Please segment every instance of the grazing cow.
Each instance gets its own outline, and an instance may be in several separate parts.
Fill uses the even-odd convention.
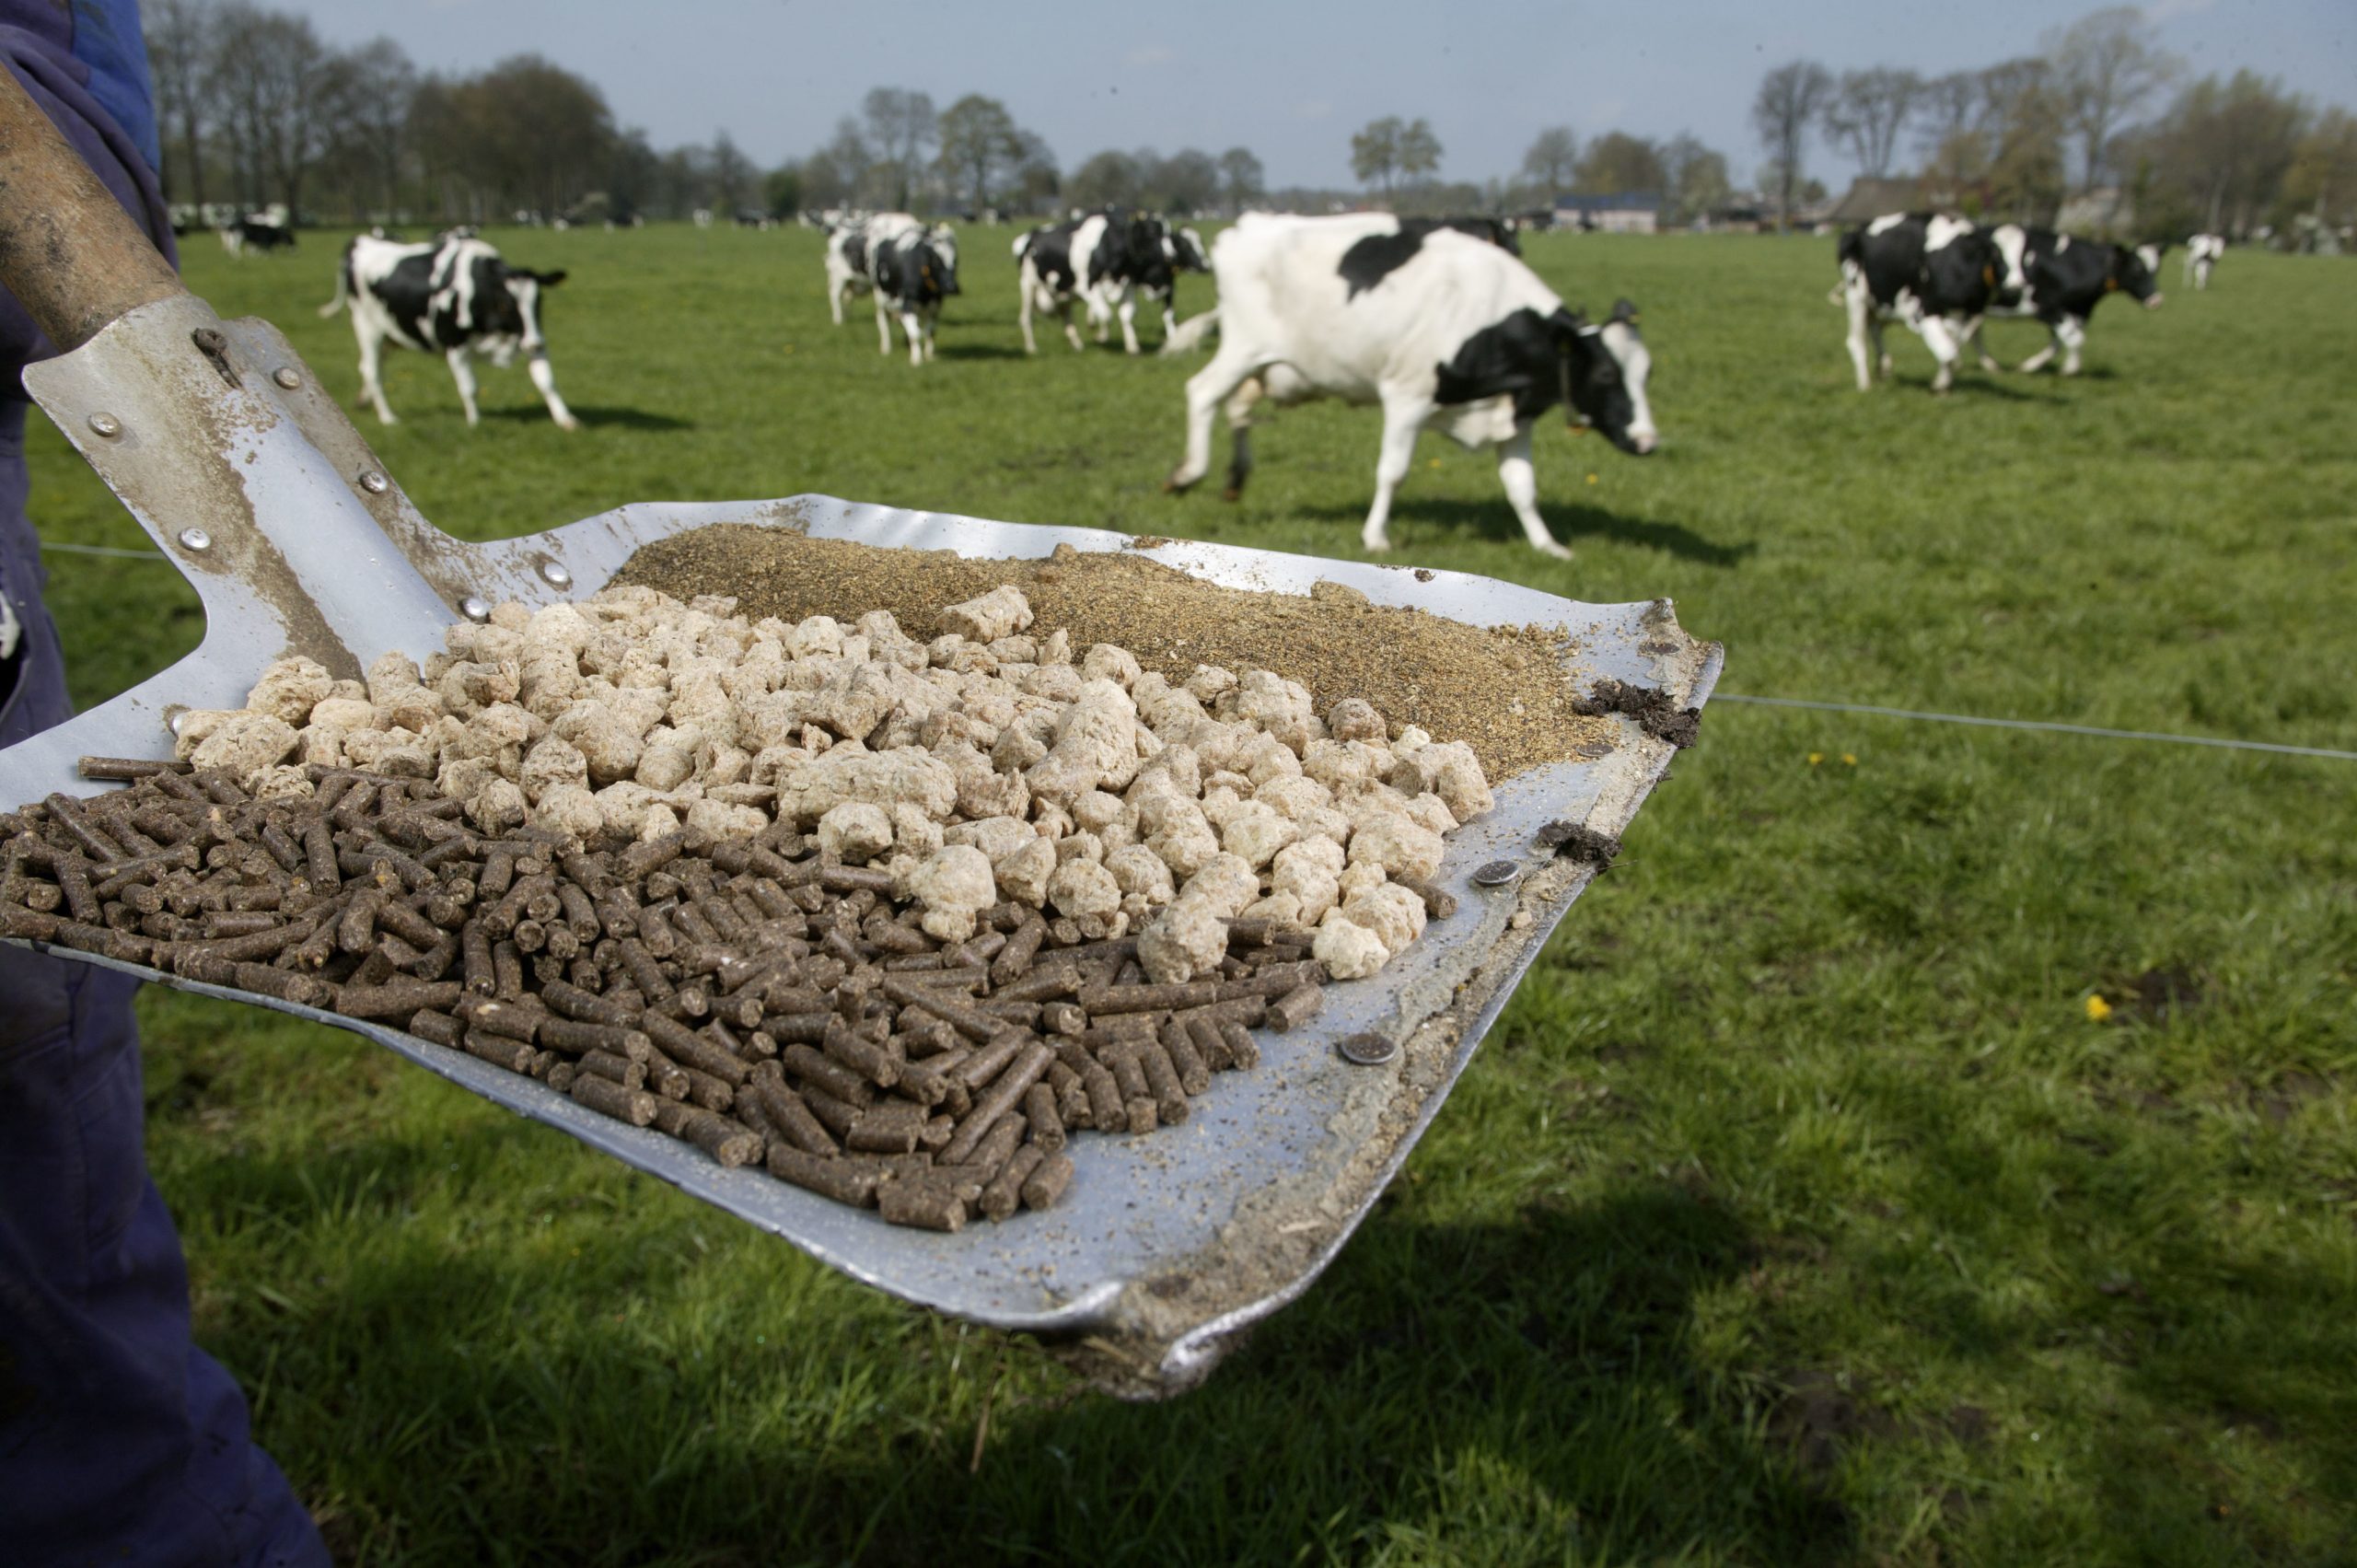
[[[1962,343],[1973,325],[1997,296],[2005,262],[1993,241],[1968,220],[1951,214],[1888,214],[1842,236],[1836,250],[1842,279],[1829,298],[1848,308],[1848,345],[1860,391],[1871,389],[1870,356],[1887,378],[1892,361],[1881,340],[1884,321],[1901,319],[1922,337],[1938,363],[1932,391],[1944,395],[1951,387]]]
[[[557,425],[569,431],[578,424],[556,389],[539,316],[541,292],[563,281],[565,272],[536,273],[508,264],[492,246],[469,233],[453,231],[428,244],[401,244],[358,236],[346,248],[338,272],[335,296],[319,313],[327,318],[349,304],[358,349],[363,394],[385,424],[398,422],[385,401],[379,376],[379,353],[383,343],[444,354],[458,387],[469,425],[480,424],[470,355],[482,354],[504,368],[520,348],[527,357],[528,371]]]
[[[2003,259],[2001,284],[1985,312],[1991,316],[2037,319],[2046,324],[2051,336],[2048,345],[2018,366],[2024,373],[2038,371],[2061,353],[2064,376],[2078,375],[2086,326],[2096,305],[2110,292],[2124,292],[2151,310],[2164,303],[2156,281],[2162,248],[2151,244],[2133,248],[2076,238],[2048,229],[2007,224],[1987,232]],[[1992,372],[2003,368],[1978,338],[1980,323],[1977,318],[1967,321],[1961,340],[1974,343],[1983,368]]]
[[[735,226],[766,231],[775,226],[775,219],[769,214],[759,209],[740,207],[734,214]]]
[[[1019,264],[1019,320],[1028,354],[1038,352],[1031,321],[1035,310],[1056,313],[1074,351],[1084,347],[1071,316],[1071,304],[1081,300],[1099,343],[1107,343],[1112,319],[1119,319],[1127,354],[1140,354],[1134,323],[1139,295],[1161,303],[1167,340],[1176,324],[1175,286],[1178,273],[1210,270],[1200,235],[1190,227],[1174,228],[1160,216],[1108,209],[1032,230],[1016,239],[1012,248]]]
[[[874,245],[880,240],[924,234],[938,250],[946,250],[955,266],[955,233],[946,224],[935,226],[930,231],[916,215],[900,211],[871,215],[844,214],[829,223],[824,261],[832,320],[839,326],[844,323],[843,307],[850,298],[871,292],[874,285],[871,253]]]
[[[2223,236],[2210,233],[2193,235],[2188,241],[2184,260],[2184,276],[2197,291],[2206,290],[2212,268],[2223,257],[2226,242]]]
[[[1165,487],[1183,491],[1208,470],[1213,413],[1225,404],[1234,444],[1226,494],[1238,494],[1252,467],[1247,428],[1252,405],[1264,399],[1280,406],[1328,395],[1384,409],[1376,494],[1362,532],[1366,550],[1384,552],[1392,495],[1409,470],[1419,433],[1433,427],[1471,449],[1492,445],[1508,500],[1533,547],[1567,558],[1538,514],[1531,458],[1532,430],[1545,410],[1561,401],[1574,429],[1590,424],[1631,455],[1651,453],[1658,439],[1644,393],[1651,363],[1631,305],[1620,301],[1607,323],[1592,324],[1568,308],[1522,262],[1489,243],[1444,227],[1409,232],[1380,215],[1329,217],[1247,215],[1215,241],[1211,261],[1220,294],[1221,350],[1188,383],[1187,454]]]

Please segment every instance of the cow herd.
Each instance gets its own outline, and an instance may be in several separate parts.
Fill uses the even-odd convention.
[[[1161,310],[1165,355],[1192,352],[1216,334],[1219,348],[1185,383],[1184,454],[1164,488],[1184,492],[1210,471],[1214,420],[1224,414],[1231,442],[1225,496],[1237,498],[1253,469],[1250,430],[1267,410],[1326,397],[1381,410],[1381,437],[1363,547],[1385,552],[1390,506],[1425,430],[1494,454],[1506,500],[1533,548],[1567,557],[1538,510],[1533,435],[1550,408],[1632,457],[1654,453],[1661,440],[1647,397],[1652,361],[1632,302],[1621,298],[1599,319],[1565,302],[1521,260],[1514,226],[1494,219],[1247,214],[1207,248],[1196,231],[1156,215],[1107,208],[1031,229],[1016,238],[1017,317],[1027,354],[1037,354],[1034,315],[1054,315],[1073,350],[1084,348],[1075,304],[1102,344],[1118,322],[1127,354],[1141,353],[1134,321],[1141,300]],[[2157,308],[2160,247],[2115,245],[2021,225],[1983,226],[1949,213],[1884,215],[1839,238],[1833,302],[1847,308],[1849,353],[1861,391],[1892,370],[1882,328],[1898,319],[1922,338],[1937,364],[1932,389],[1946,392],[1968,347],[1989,371],[2002,368],[1979,338],[1988,317],[2037,319],[2051,340],[2019,368],[2077,374],[2093,310],[2111,292]],[[519,353],[555,424],[570,431],[579,424],[557,391],[540,318],[540,296],[567,274],[515,267],[469,228],[420,244],[361,235],[345,247],[324,317],[348,308],[355,333],[363,399],[390,424],[378,368],[386,344],[444,354],[470,424],[479,423],[473,358],[507,366]],[[897,319],[912,366],[932,362],[943,301],[960,293],[956,231],[905,212],[829,217],[824,281],[834,323],[855,296],[873,296],[880,351],[889,355]],[[1182,324],[1177,317],[1177,281],[1186,273],[1210,273],[1218,303]],[[2187,279],[2203,289],[2224,249],[2217,236],[2195,235],[2186,249]]]

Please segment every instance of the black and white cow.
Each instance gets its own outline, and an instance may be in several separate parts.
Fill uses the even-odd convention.
[[[907,343],[912,366],[935,358],[935,336],[943,299],[959,292],[955,242],[939,227],[933,230],[918,230],[874,239],[867,248],[868,274],[877,302],[880,353],[891,353],[890,318],[897,314]]]
[[[288,209],[282,203],[274,203],[261,211],[243,214],[234,222],[224,226],[218,230],[225,249],[232,257],[241,257],[249,253],[296,249],[296,239]]]
[[[1187,454],[1165,487],[1183,491],[1209,470],[1213,414],[1225,405],[1234,445],[1226,494],[1238,495],[1251,468],[1247,424],[1257,401],[1284,405],[1325,396],[1382,406],[1384,424],[1375,496],[1362,532],[1366,550],[1386,551],[1389,509],[1422,431],[1434,428],[1469,448],[1495,447],[1501,482],[1532,546],[1561,558],[1570,554],[1550,533],[1537,507],[1531,432],[1545,410],[1561,401],[1574,429],[1591,425],[1631,455],[1651,453],[1659,441],[1644,392],[1651,362],[1631,306],[1621,300],[1605,323],[1592,324],[1566,307],[1522,261],[1487,242],[1442,226],[1408,233],[1385,214],[1322,217],[1248,214],[1215,241],[1211,260],[1219,288],[1220,352],[1188,382]]]
[[[891,316],[898,313],[910,343],[912,365],[931,356],[933,334],[942,297],[960,292],[957,278],[958,256],[955,231],[945,223],[929,226],[911,213],[893,212],[849,217],[830,231],[825,252],[825,267],[830,310],[836,325],[844,323],[844,303],[857,295],[874,293],[880,352],[891,352]]]
[[[559,427],[577,429],[577,421],[556,390],[539,315],[541,293],[564,280],[565,272],[537,273],[511,265],[489,244],[469,233],[451,231],[430,244],[403,244],[358,236],[347,246],[338,273],[335,296],[319,313],[328,318],[349,304],[358,351],[363,396],[385,424],[398,422],[384,400],[378,359],[383,343],[443,354],[454,377],[470,426],[480,423],[470,356],[480,354],[505,367],[519,350],[527,356],[527,370]]]
[[[2003,260],[1999,287],[1985,314],[1991,316],[2038,319],[2049,329],[2049,343],[2018,366],[2024,373],[2038,371],[2061,354],[2064,376],[2078,375],[2086,327],[2096,307],[2108,293],[2122,292],[2152,310],[2164,302],[2156,283],[2162,248],[2155,245],[2131,247],[2081,239],[2049,229],[2007,224],[1987,231]],[[1967,322],[1962,338],[1977,348],[1982,368],[1993,372],[2003,368],[1979,339],[1980,320]]]
[[[2004,262],[1993,241],[1966,218],[1944,213],[1887,214],[1841,236],[1836,250],[1842,279],[1829,297],[1846,306],[1849,324],[1847,345],[1861,392],[1871,389],[1870,359],[1887,378],[1892,360],[1881,339],[1885,321],[1902,320],[1922,337],[1938,363],[1932,391],[1945,394],[1952,384],[1964,339],[1998,296]]]
[[[1028,354],[1037,353],[1032,319],[1035,310],[1058,315],[1072,348],[1083,348],[1080,333],[1070,317],[1073,302],[1081,301],[1099,343],[1107,343],[1113,319],[1119,319],[1127,354],[1141,353],[1134,324],[1139,296],[1161,303],[1167,341],[1176,325],[1175,285],[1179,272],[1208,272],[1210,264],[1199,234],[1190,227],[1173,228],[1164,218],[1114,208],[1086,214],[1064,223],[1035,228],[1014,240],[1013,251],[1019,263],[1019,320]]]
[[[2223,235],[2201,233],[2191,236],[2188,240],[2184,259],[2184,278],[2198,291],[2205,290],[2214,266],[2223,257],[2226,242]]]

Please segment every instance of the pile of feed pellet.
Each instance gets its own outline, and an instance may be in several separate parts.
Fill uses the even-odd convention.
[[[1037,634],[1025,595],[1004,584],[937,612],[938,635],[919,643],[889,614],[749,620],[722,598],[682,602],[643,587],[459,626],[424,668],[389,654],[356,682],[297,658],[271,667],[243,709],[183,714],[173,762],[87,759],[85,772],[131,786],[82,802],[58,794],[7,817],[0,934],[81,948],[191,978],[392,1024],[421,1039],[539,1078],[586,1107],[904,1223],[945,1228],[1053,1202],[1070,1179],[1069,1132],[1143,1132],[1183,1119],[1215,1071],[1256,1062],[1253,1028],[1295,1028],[1318,1013],[1324,981],[1372,975],[1454,905],[1433,884],[1446,832],[1491,803],[1473,749],[1387,723],[1363,697],[1311,691],[1268,670],[1198,667],[1176,682],[1109,643],[1076,651],[1063,628]]]

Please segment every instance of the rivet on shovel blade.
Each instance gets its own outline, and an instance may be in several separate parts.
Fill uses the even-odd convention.
[[[1480,865],[1470,874],[1470,880],[1477,885],[1486,887],[1502,886],[1514,880],[1520,875],[1520,867],[1516,863],[1507,860],[1497,860]]]
[[[487,621],[491,612],[491,606],[479,597],[470,596],[460,601],[459,608],[469,620],[478,622]]]
[[[376,494],[383,494],[391,487],[388,477],[379,470],[369,470],[362,472],[358,477],[358,482],[365,491]]]
[[[192,552],[203,552],[208,550],[212,541],[207,531],[200,528],[192,527],[180,531],[177,538],[184,547]]]
[[[570,573],[562,563],[552,561],[542,561],[539,568],[540,574],[550,585],[561,588],[568,587],[573,580]]]
[[[273,378],[278,385],[284,389],[291,390],[299,389],[302,383],[299,374],[291,367],[281,367],[273,373]]]
[[[121,434],[122,426],[120,421],[110,412],[98,412],[90,414],[87,419],[88,427],[101,437],[113,438]]]
[[[1387,1036],[1373,1032],[1362,1032],[1346,1036],[1338,1041],[1337,1050],[1344,1060],[1357,1065],[1377,1065],[1388,1061],[1397,1053],[1398,1044]]]

